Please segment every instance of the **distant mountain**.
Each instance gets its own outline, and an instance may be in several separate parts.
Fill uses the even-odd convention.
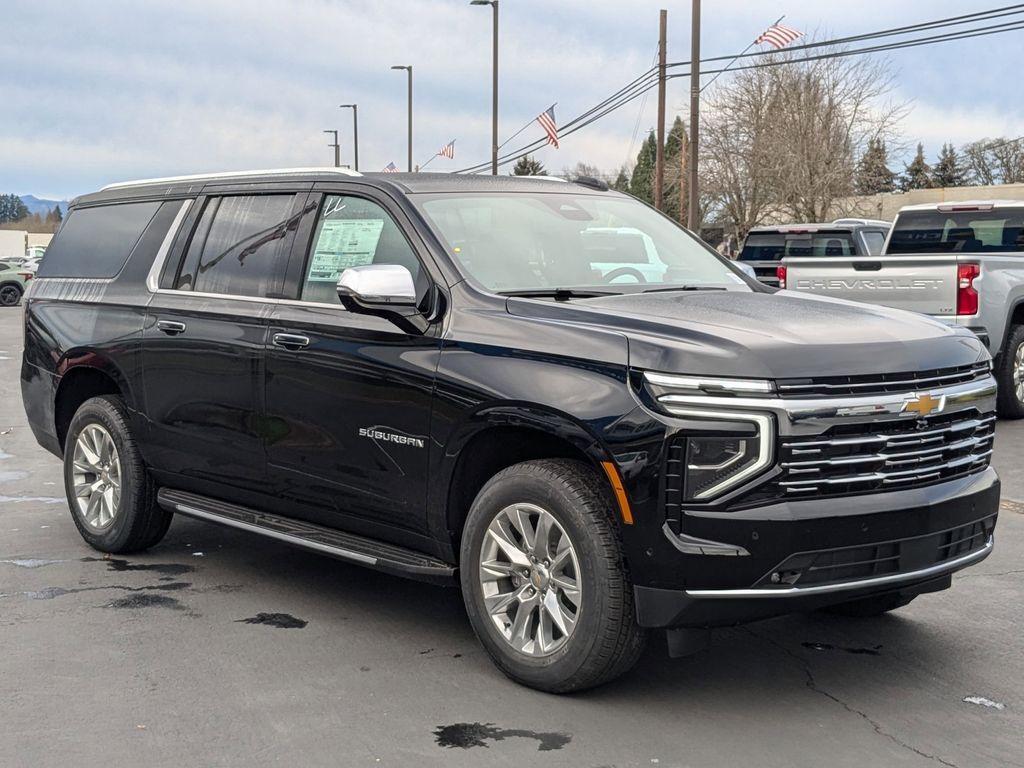
[[[56,206],[60,207],[62,214],[66,214],[68,206],[68,201],[62,200],[58,200],[40,199],[32,195],[22,195],[21,199],[28,209],[30,214],[39,213],[44,216]]]

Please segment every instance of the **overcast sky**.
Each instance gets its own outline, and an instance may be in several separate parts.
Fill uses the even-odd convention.
[[[351,162],[351,112],[337,109],[339,103],[358,102],[360,115],[360,163],[363,170],[379,170],[390,161],[405,165],[405,73],[389,71],[392,64],[414,64],[414,160],[422,162],[455,137],[456,160],[436,159],[430,169],[453,170],[488,158],[490,130],[490,8],[473,7],[461,0],[4,0],[0,33],[0,192],[67,198],[115,180],[216,170],[329,164],[333,159],[322,129],[341,128],[343,162]],[[669,6],[669,60],[689,58],[689,3],[632,0],[501,0],[501,131],[503,139],[554,101],[560,122],[582,112],[650,67],[656,53],[658,7]],[[889,53],[898,80],[896,98],[915,102],[902,128],[908,142],[923,141],[931,157],[945,140],[959,143],[987,136],[1024,134],[1024,111],[1016,78],[1024,63],[1023,31]],[[737,53],[781,14],[797,29],[847,35],[993,8],[995,1],[931,0],[924,2],[809,0],[704,0],[703,56]],[[631,138],[638,119],[642,134],[655,125],[654,93],[641,113],[638,101],[537,155],[552,170],[584,161],[611,172],[637,152]],[[686,79],[669,81],[669,112],[686,111]],[[541,130],[534,126],[520,138],[536,138]]]

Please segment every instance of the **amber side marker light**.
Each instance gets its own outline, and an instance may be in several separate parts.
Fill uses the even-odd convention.
[[[614,463],[609,461],[602,461],[600,463],[612,487],[621,515],[624,524],[632,525],[634,522],[632,513],[627,496],[623,487],[619,473]]]

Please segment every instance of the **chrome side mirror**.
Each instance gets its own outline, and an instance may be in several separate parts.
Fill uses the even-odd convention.
[[[412,307],[416,305],[416,287],[411,273],[405,266],[395,265],[375,264],[348,268],[343,271],[337,284],[337,291],[342,304],[354,312],[352,305],[359,307],[378,307],[382,305],[396,307]]]
[[[737,268],[751,278],[756,280],[758,279],[756,273],[754,269],[749,263],[736,261],[734,264]]]
[[[430,325],[418,307],[415,283],[410,270],[404,266],[379,264],[348,268],[343,271],[337,284],[337,294],[342,305],[352,313],[375,316],[387,320],[408,334],[424,334]]]

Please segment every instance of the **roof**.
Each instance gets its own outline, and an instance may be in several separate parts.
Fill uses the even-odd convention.
[[[230,171],[126,181],[109,184],[98,191],[78,197],[71,203],[103,202],[132,197],[170,195],[195,195],[208,183],[220,184],[301,181],[311,183],[317,182],[348,181],[392,189],[405,193],[455,192],[544,191],[551,192],[566,191],[570,183],[574,192],[589,194],[619,194],[599,190],[591,186],[572,183],[557,177],[438,173],[360,173],[346,168],[324,167],[305,167],[299,168]]]
[[[931,203],[917,204],[904,206],[899,209],[900,213],[907,211],[926,211],[951,210],[955,207],[962,207],[969,208],[973,206],[980,206],[1004,208],[1008,207],[1017,208],[1024,207],[1024,200],[994,199],[987,200],[976,200],[948,201],[936,203]]]

